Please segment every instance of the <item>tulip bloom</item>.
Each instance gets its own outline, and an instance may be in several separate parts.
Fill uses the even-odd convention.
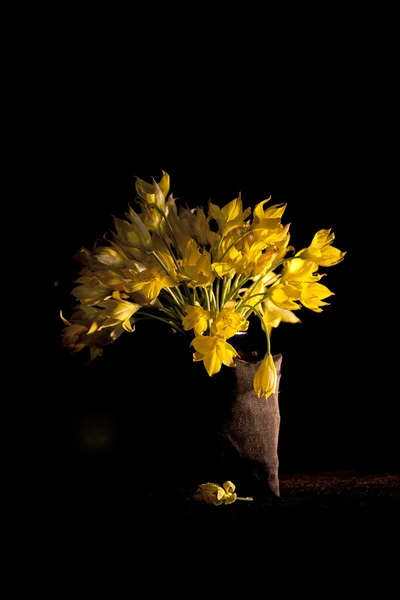
[[[261,363],[258,369],[254,379],[254,389],[258,397],[264,396],[267,398],[275,391],[277,379],[277,375],[272,355],[269,352],[264,358]]]
[[[333,231],[331,234],[331,229],[324,229],[326,230],[321,230],[316,233],[309,247],[298,252],[296,255],[302,258],[311,260],[321,266],[326,267],[335,265],[342,261],[346,253],[330,245],[335,238]]]
[[[121,325],[125,331],[133,332],[133,329],[130,320],[133,314],[139,310],[140,305],[132,302],[121,299],[117,291],[114,297],[97,304],[103,309],[99,314],[99,319],[94,321],[89,331],[89,333],[106,328]]]
[[[148,229],[134,210],[130,206],[129,215],[130,222],[114,217],[115,227],[117,231],[116,242],[121,241],[123,245],[141,249],[146,252],[151,252],[153,249],[152,241],[150,233]]]
[[[235,486],[232,482],[228,481],[223,484],[223,487],[213,483],[201,484],[193,498],[198,501],[203,501],[209,504],[218,506],[224,504],[231,504],[236,501],[237,495],[235,492]],[[250,498],[246,498],[248,501]]]
[[[194,329],[196,335],[200,335],[206,330],[208,326],[208,322],[211,318],[211,312],[203,309],[199,304],[193,306],[185,304],[183,307],[187,315],[182,319],[182,323],[185,331],[192,329]]]
[[[334,295],[327,287],[321,284],[317,283],[307,283],[302,285],[300,301],[307,308],[315,312],[322,312],[321,306],[330,304],[321,300]]]
[[[170,185],[170,178],[167,172],[162,171],[163,175],[160,181],[157,184],[153,179],[153,184],[150,184],[139,178],[136,178],[135,186],[140,198],[150,205],[154,205],[164,213],[165,207],[165,199],[168,193]]]
[[[180,262],[182,269],[182,274],[181,276],[183,280],[188,280],[188,285],[193,288],[198,286],[205,287],[209,286],[213,281],[215,277],[212,267],[210,254],[205,249],[201,253],[194,239],[192,239],[188,244],[184,252],[183,258]]]
[[[211,327],[211,334],[220,336],[227,339],[235,335],[240,331],[246,331],[249,325],[248,321],[241,315],[236,312],[234,307],[226,307],[217,316]]]
[[[262,315],[262,326],[266,331],[269,337],[271,335],[272,329],[278,327],[281,322],[294,323],[301,323],[300,319],[291,311],[280,307],[275,304],[269,299],[268,299],[262,303],[262,307],[261,311]]]
[[[217,336],[196,336],[191,345],[195,348],[196,352],[194,356],[194,361],[203,361],[208,374],[211,376],[219,372],[223,364],[230,367],[234,366],[233,358],[238,355],[235,349],[227,342],[223,339]]]
[[[239,197],[230,202],[221,209],[216,205],[209,202],[209,215],[216,220],[218,224],[219,231],[223,236],[233,229],[244,226],[245,219],[251,214],[251,208],[247,208],[244,212],[242,206],[242,199]]]

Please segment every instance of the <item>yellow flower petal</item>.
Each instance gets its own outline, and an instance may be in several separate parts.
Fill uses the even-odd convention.
[[[230,494],[234,492],[235,490],[236,489],[234,484],[230,481],[226,481],[223,485],[225,492]]]
[[[218,346],[216,346],[204,356],[204,365],[209,376],[211,376],[219,372],[222,366],[222,358],[218,350]]]
[[[162,171],[163,174],[161,179],[157,184],[154,180],[152,185],[137,177],[135,184],[136,189],[140,197],[147,203],[156,205],[160,210],[165,211],[165,199],[168,193],[170,185],[170,179],[168,173]]]
[[[277,376],[273,358],[271,354],[267,354],[262,361],[258,369],[254,378],[254,389],[258,397],[265,396],[267,399],[275,390],[277,380]]]
[[[335,265],[342,261],[346,253],[330,245],[334,241],[335,237],[334,233],[329,229],[325,230],[321,230],[316,233],[309,247],[301,250],[295,255],[302,258],[311,260],[321,266],[326,267]]]
[[[238,355],[235,349],[227,342],[218,336],[210,336],[202,335],[195,338],[191,344],[203,357],[203,362],[208,374],[211,376],[219,372],[223,363],[227,366],[233,367],[234,363],[233,358]]]
[[[215,344],[215,339],[209,336],[196,336],[194,340],[190,343],[195,349],[197,351],[205,355],[206,354],[211,351]]]
[[[229,505],[235,502],[237,498],[237,494],[235,493],[225,496],[225,500],[224,501],[225,505]]]

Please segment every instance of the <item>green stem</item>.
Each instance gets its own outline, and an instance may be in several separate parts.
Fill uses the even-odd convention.
[[[221,306],[222,310],[225,304],[225,299],[226,295],[230,288],[230,284],[231,280],[227,280],[223,279],[222,287],[221,304]]]
[[[188,302],[187,303],[191,304],[192,302],[192,295],[194,294],[191,294],[190,289],[186,281],[183,281],[183,284],[187,298]]]
[[[217,316],[218,312],[217,308],[217,304],[213,288],[211,286],[210,291],[210,295],[211,303],[213,308],[214,318]]]
[[[179,296],[183,304],[187,303],[178,285],[175,289]],[[190,300],[190,294],[188,289],[187,291],[187,295],[189,300]]]
[[[270,354],[270,338],[266,327],[264,330],[266,338],[267,344],[267,353]]]
[[[220,311],[220,281],[219,277],[217,277],[215,287],[216,309],[217,307],[217,309],[218,314]]]
[[[220,249],[222,242],[225,236],[223,235],[222,234],[218,243],[217,246],[215,253],[215,260],[217,260],[218,253]]]
[[[172,297],[179,308],[180,312],[183,314],[184,314],[182,311],[182,307],[184,303],[185,302],[181,302],[181,300],[174,295],[176,294],[173,293],[171,288],[163,288],[167,290],[167,291]]]
[[[258,309],[257,309],[251,305],[244,304],[241,308],[240,310],[241,310],[246,307],[250,309],[246,314],[245,317],[247,319],[249,315],[254,311],[262,322],[262,316]]]
[[[250,309],[249,312],[244,315],[247,320],[248,317],[253,312],[255,312],[259,318],[262,324],[262,315],[259,310],[254,307],[250,305],[243,305],[242,308],[248,307]],[[264,332],[266,337],[267,345],[267,354],[270,354],[270,337],[269,337],[267,329],[263,327]]]
[[[206,308],[211,314],[211,306],[209,294],[207,288],[202,288],[202,292],[204,293],[204,297],[206,304]],[[211,328],[211,319],[208,319],[208,330],[212,329]]]
[[[239,301],[237,308],[238,309],[240,308],[243,302],[247,302],[247,300],[252,296],[246,296]],[[255,288],[258,283],[258,279],[257,281],[253,282],[247,290],[247,293],[251,292],[252,288]]]
[[[179,325],[170,320],[154,315],[140,311],[140,315],[138,312],[135,318],[136,321],[140,317],[139,321],[143,316],[143,320],[146,319],[154,319],[163,322],[169,326],[173,328],[180,333],[185,334],[185,330],[181,329]]]
[[[166,314],[171,318],[174,320],[180,321],[180,317],[177,311],[172,310],[168,308],[158,308],[157,310]]]
[[[179,322],[181,322],[184,315],[183,311],[180,308],[172,297],[166,295],[166,300],[167,298],[170,302],[170,306],[169,310],[173,313],[175,319]]]
[[[254,294],[251,295],[246,297],[243,301],[246,302],[250,299],[258,296],[262,296],[256,303],[254,306],[256,306],[262,302],[264,298],[265,298],[268,296],[269,292],[269,290],[266,292],[262,292]],[[242,306],[239,302],[238,308],[242,308]]]
[[[204,293],[205,297],[207,310],[210,311],[211,309],[210,303],[210,299],[207,288],[203,288]]]
[[[233,290],[229,292],[227,296],[226,301],[233,299],[242,286],[250,279],[250,276],[245,276],[243,279],[242,276],[239,276],[238,282],[236,286]]]

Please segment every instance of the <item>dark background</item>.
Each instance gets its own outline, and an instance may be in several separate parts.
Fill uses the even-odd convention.
[[[42,430],[49,470],[72,475],[106,469],[134,470],[137,464],[146,464],[146,453],[132,441],[152,434],[137,407],[147,385],[165,403],[163,384],[155,363],[153,375],[143,383],[143,373],[135,367],[138,357],[154,361],[155,337],[168,350],[168,332],[150,326],[125,335],[89,366],[83,353],[71,356],[61,348],[59,309],[68,317],[74,302],[69,293],[78,268],[71,257],[80,246],[89,247],[112,226],[112,215],[121,216],[135,196],[134,177],[159,179],[161,168],[171,175],[171,190],[179,203],[207,206],[209,198],[221,207],[241,193],[245,206],[252,206],[272,194],[272,203],[288,203],[283,223],[291,222],[291,241],[297,250],[308,245],[317,229],[333,228],[337,247],[348,252],[342,264],[323,270],[328,275],[323,281],[335,294],[320,315],[304,309],[300,310],[301,325],[282,324],[272,335],[272,352],[284,354],[280,401],[282,416],[279,453],[282,473],[348,470],[370,473],[398,471],[395,408],[392,394],[385,389],[386,349],[381,340],[384,312],[377,291],[382,218],[369,208],[374,194],[373,181],[380,167],[380,146],[375,143],[376,120],[371,120],[369,60],[362,60],[345,27],[340,30],[341,52],[337,51],[338,32],[332,31],[324,45],[322,30],[314,44],[303,40],[300,53],[295,45],[278,67],[273,61],[285,46],[285,38],[267,50],[262,44],[234,50],[233,40],[217,55],[199,43],[195,52],[186,57],[187,39],[180,38],[173,56],[158,45],[151,60],[142,41],[135,38],[126,63],[107,58],[107,52],[97,54],[85,43],[59,52],[48,70],[50,84],[46,107],[46,158],[45,199],[41,206],[46,229],[46,272],[49,337],[45,363]]]

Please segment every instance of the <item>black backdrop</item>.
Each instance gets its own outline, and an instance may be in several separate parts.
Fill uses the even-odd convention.
[[[282,325],[272,336],[272,350],[283,353],[281,401],[282,419],[280,445],[281,472],[351,470],[367,472],[395,471],[397,438],[394,399],[385,389],[386,351],[378,336],[384,327],[375,290],[380,262],[377,253],[378,225],[366,203],[368,185],[379,162],[379,151],[370,140],[360,70],[356,74],[345,56],[333,58],[328,51],[320,61],[290,57],[291,70],[275,83],[250,62],[238,71],[219,66],[211,79],[202,69],[202,57],[197,57],[195,72],[182,67],[171,72],[171,59],[164,73],[161,64],[141,66],[137,57],[126,71],[116,73],[113,65],[82,60],[78,52],[71,57],[65,54],[52,75],[52,93],[48,106],[46,197],[41,205],[46,234],[47,293],[50,334],[46,351],[45,392],[43,396],[43,430],[48,460],[69,472],[120,465],[129,439],[146,431],[146,423],[137,423],[134,398],[144,382],[134,368],[134,356],[153,355],[155,336],[168,336],[159,329],[125,334],[105,355],[86,367],[83,353],[71,356],[61,348],[59,309],[68,317],[73,303],[70,292],[77,267],[71,257],[80,246],[89,247],[113,225],[111,215],[121,216],[134,197],[134,176],[159,178],[161,168],[170,173],[173,196],[190,205],[207,205],[209,199],[222,206],[241,193],[246,207],[272,195],[272,203],[288,203],[284,221],[291,223],[292,244],[298,249],[306,246],[319,228],[334,228],[337,247],[348,252],[342,263],[327,270],[326,284],[335,294],[321,315],[301,309],[302,325]],[[162,388],[156,370],[146,385]]]

